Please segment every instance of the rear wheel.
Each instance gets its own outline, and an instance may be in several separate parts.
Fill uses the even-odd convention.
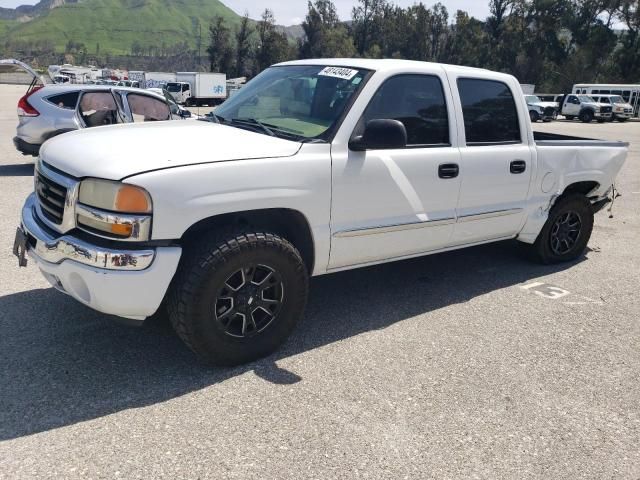
[[[188,251],[171,290],[168,305],[171,322],[179,336],[196,354],[205,363],[220,365],[234,365],[248,362],[270,354],[289,336],[303,313],[307,298],[308,278],[306,267],[299,253],[291,243],[275,234],[237,231],[225,234],[205,236]]]
[[[529,247],[534,255],[541,263],[548,264],[564,262],[574,260],[583,254],[591,235],[593,226],[593,211],[589,200],[581,194],[571,194],[559,199],[552,209],[544,226],[534,244]]]

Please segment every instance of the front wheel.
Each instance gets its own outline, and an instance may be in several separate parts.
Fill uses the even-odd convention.
[[[532,123],[536,123],[539,119],[540,117],[538,113],[534,111],[529,111],[530,119]]]
[[[581,112],[579,116],[579,119],[584,123],[591,123],[594,117],[594,113],[588,110],[584,110],[586,111]]]
[[[621,123],[623,123],[627,121],[629,119],[627,118],[618,117],[617,120]]]
[[[591,235],[594,221],[592,208],[590,202],[585,196],[578,194],[572,194],[560,198],[552,209],[544,226],[534,244],[530,246],[533,254],[541,263],[548,264],[565,262],[573,260],[583,255]]]
[[[205,236],[187,252],[171,290],[168,303],[170,319],[177,333],[204,363],[219,365],[237,365],[261,358],[275,351],[291,333],[304,311],[308,290],[308,273],[298,250],[286,240],[274,234],[254,232],[233,232],[228,234]]]

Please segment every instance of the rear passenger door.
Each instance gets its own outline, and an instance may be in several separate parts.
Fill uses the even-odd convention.
[[[532,152],[528,142],[527,113],[524,102],[516,102],[514,93],[509,85],[503,81],[453,76],[453,91],[464,118],[458,124],[460,141],[460,169],[462,180],[457,208],[457,220],[452,239],[453,246],[491,240],[515,235],[521,229],[532,173]]]

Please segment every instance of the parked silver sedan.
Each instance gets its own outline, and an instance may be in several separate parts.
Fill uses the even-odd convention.
[[[18,102],[17,111],[19,121],[16,136],[13,140],[17,150],[26,155],[37,156],[42,144],[50,138],[74,130],[114,124],[182,119],[191,117],[191,113],[175,104],[168,101],[164,95],[153,92],[130,87],[103,85],[45,84],[46,80],[23,63],[16,61],[2,60],[0,64],[0,71],[15,71],[19,68],[32,74],[35,78],[26,93]]]

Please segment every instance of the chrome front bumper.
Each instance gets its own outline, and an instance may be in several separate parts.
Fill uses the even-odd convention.
[[[23,266],[26,253],[51,285],[89,307],[101,312],[141,321],[154,314],[160,306],[178,266],[182,249],[178,246],[159,247],[152,249],[107,249],[84,241],[68,234],[58,234],[39,222],[34,205],[36,200],[33,194],[27,199],[22,211],[22,225],[16,236],[14,250]]]
[[[34,193],[28,197],[22,210],[22,226],[29,238],[29,251],[48,263],[59,264],[65,260],[72,260],[88,266],[110,270],[129,271],[145,270],[153,263],[155,255],[155,249],[120,249],[116,250],[99,247],[69,235],[64,235],[56,237],[54,233],[42,225],[37,219],[35,211],[36,197]]]

